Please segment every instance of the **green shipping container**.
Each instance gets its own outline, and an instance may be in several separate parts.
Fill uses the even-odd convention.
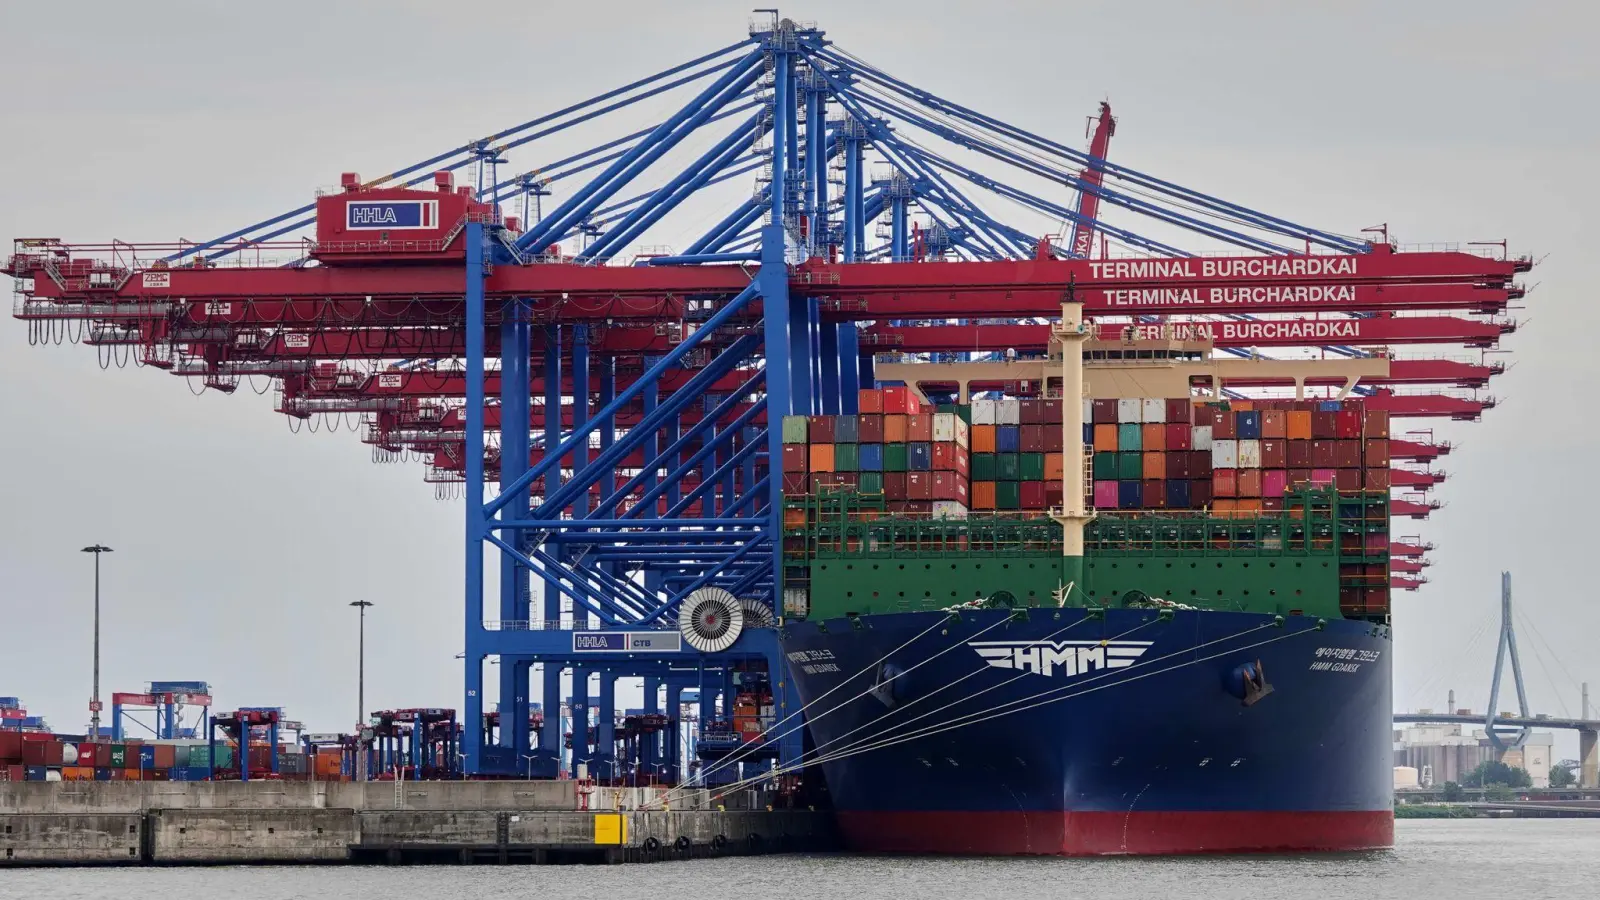
[[[1130,451],[1138,451],[1142,449],[1142,426],[1138,424],[1120,424],[1118,428],[1118,449],[1125,452]]]
[[[996,505],[999,510],[1016,510],[1021,508],[1020,497],[1020,483],[1015,481],[1002,481],[996,484]]]
[[[200,745],[193,745],[188,748],[188,757],[186,762],[186,766],[192,768],[200,767],[205,768],[209,768],[209,746],[202,744]]]
[[[127,758],[126,746],[121,744],[111,744],[109,752],[109,762],[111,768],[126,768],[126,756]]]
[[[807,444],[807,416],[783,416],[782,423],[782,441],[786,444]]]
[[[874,494],[883,493],[883,476],[881,472],[860,472],[859,489],[862,493]]]
[[[859,456],[858,445],[853,443],[834,444],[834,472],[856,472],[859,468]]]
[[[1092,455],[1093,476],[1094,480],[1118,480],[1119,476],[1118,464],[1119,460],[1118,454],[1114,452],[1099,452]]]
[[[996,478],[999,482],[1014,482],[1020,480],[1020,455],[1014,453],[996,454],[997,464]]]
[[[1123,452],[1117,454],[1119,470],[1118,474],[1120,480],[1140,480],[1143,476],[1143,454],[1138,452]]]
[[[1044,481],[1044,453],[1022,453],[1020,457],[1020,481]]]
[[[997,481],[997,461],[996,454],[985,453],[971,455],[971,481]]]
[[[884,457],[883,472],[908,472],[908,445],[903,443],[884,445]]]

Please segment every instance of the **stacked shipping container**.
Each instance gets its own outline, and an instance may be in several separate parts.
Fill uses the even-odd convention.
[[[1271,400],[1192,403],[1188,398],[1126,398],[1085,401],[1085,441],[1092,447],[1093,505],[1100,509],[1207,509],[1218,515],[1282,511],[1284,494],[1306,486],[1333,487],[1343,493],[1389,490],[1388,413],[1381,410],[1364,410],[1361,401]]]
[[[955,407],[939,412],[921,403],[905,387],[861,390],[858,415],[785,416],[783,420],[783,494],[794,497],[834,490],[846,490],[882,496],[890,513],[964,516],[970,507],[969,424]]]
[[[116,743],[93,743],[45,733],[0,730],[0,781],[44,781],[48,780],[85,781],[189,781],[210,779],[214,770],[237,770],[237,747],[219,741],[213,761],[209,744],[201,741],[128,741]],[[303,754],[280,747],[278,777],[288,779],[311,778],[314,764]],[[340,780],[340,754],[318,754],[315,773],[318,780]],[[258,742],[249,748],[252,774],[265,772],[271,768],[270,747]]]

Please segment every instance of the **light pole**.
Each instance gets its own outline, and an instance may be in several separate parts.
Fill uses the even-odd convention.
[[[358,716],[356,725],[357,735],[356,779],[365,783],[367,776],[367,741],[363,738],[366,716],[364,698],[364,629],[365,609],[374,605],[371,601],[360,600],[350,602],[349,606],[358,608],[359,614],[358,639]]]
[[[113,552],[110,547],[97,544],[83,548],[81,552],[94,554],[94,572],[93,663],[93,674],[92,695],[90,707],[91,715],[91,741],[100,742],[100,713],[101,707],[99,689],[100,649],[100,557],[102,553]]]

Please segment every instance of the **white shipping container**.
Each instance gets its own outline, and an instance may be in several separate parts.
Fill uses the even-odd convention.
[[[1213,449],[1213,426],[1191,426],[1191,449],[1199,451],[1208,451]]]
[[[933,502],[932,512],[933,518],[968,518],[968,507],[960,501],[938,500]]]
[[[966,448],[970,446],[970,427],[965,420],[961,419],[959,416],[955,416],[955,442],[961,447]]]
[[[1020,399],[1015,397],[1004,397],[997,400],[996,415],[996,425],[1020,425]]]
[[[1083,417],[1082,421],[1086,423],[1093,423],[1093,399],[1085,397],[1082,402],[1082,413]]]
[[[1142,423],[1165,423],[1166,419],[1165,410],[1165,400],[1161,398],[1143,398],[1142,403]]]
[[[1261,440],[1238,440],[1237,444],[1238,468],[1261,468]]]
[[[1143,408],[1142,401],[1138,398],[1121,398],[1117,400],[1118,408],[1118,424],[1133,424],[1142,422]]]
[[[1212,456],[1213,468],[1238,468],[1238,441],[1229,439],[1219,439],[1212,442]]]
[[[934,442],[944,443],[956,441],[956,426],[957,416],[952,413],[936,413],[933,417],[932,433]]]
[[[998,424],[996,420],[996,401],[991,399],[974,399],[972,403],[972,423],[979,425],[993,425]]]

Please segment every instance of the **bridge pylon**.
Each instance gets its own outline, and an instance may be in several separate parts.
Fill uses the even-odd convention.
[[[1518,749],[1525,745],[1532,732],[1531,726],[1523,726],[1509,742],[1496,728],[1496,719],[1499,713],[1498,697],[1507,654],[1510,658],[1512,673],[1518,699],[1518,716],[1523,719],[1531,718],[1516,641],[1512,612],[1511,574],[1502,571],[1501,594],[1502,618],[1495,665],[1486,713],[1485,730],[1492,745],[1503,755],[1509,750]]]

